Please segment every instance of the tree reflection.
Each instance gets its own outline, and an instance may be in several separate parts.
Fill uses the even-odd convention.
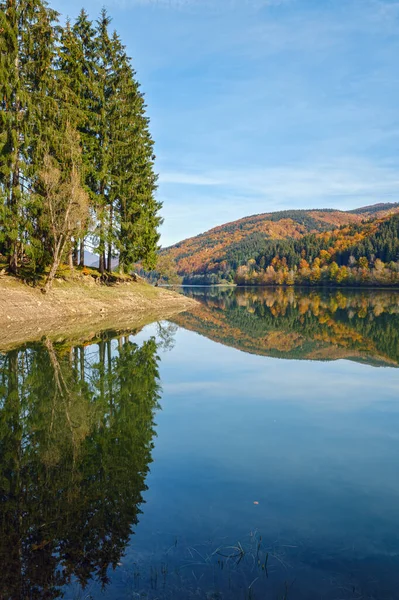
[[[187,288],[186,293],[200,301],[201,306],[193,311],[175,316],[174,321],[184,327],[199,332],[216,341],[253,353],[285,358],[327,360],[347,358],[375,364],[385,364],[396,367],[399,363],[399,294],[391,291],[374,291],[351,292],[347,290],[330,291],[303,290],[296,288],[258,288],[245,289],[223,288]]]
[[[0,598],[58,598],[61,594],[60,588],[74,577],[84,587],[93,576],[106,586],[109,567],[115,567],[119,561],[138,518],[153,446],[155,413],[160,395],[157,348],[155,340],[151,339],[140,346],[123,337],[116,344],[105,337],[97,345],[73,348],[55,345],[50,341],[12,351],[0,358],[0,562],[2,569],[0,580]]]

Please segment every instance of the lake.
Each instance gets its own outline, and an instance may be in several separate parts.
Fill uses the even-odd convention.
[[[139,331],[102,331],[84,340],[46,339],[0,355],[0,598],[133,599],[165,600],[348,599],[398,599],[399,586],[399,294],[392,292],[201,288],[184,288],[183,292],[199,300],[198,309],[177,315],[172,321],[152,324]]]

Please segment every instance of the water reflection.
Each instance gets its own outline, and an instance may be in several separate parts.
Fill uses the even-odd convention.
[[[148,600],[237,600],[336,598],[392,600],[396,598],[399,563],[399,437],[398,372],[396,368],[399,360],[399,297],[394,293],[305,292],[297,290],[190,288],[184,291],[201,301],[196,311],[175,316],[174,323],[153,324],[142,332],[104,332],[79,345],[48,339],[12,350],[0,359],[0,599],[33,598],[100,599],[141,598]],[[163,411],[159,411],[162,376]]]
[[[174,321],[183,327],[197,332],[213,340],[251,353],[288,359],[333,360],[345,358],[376,365],[397,366],[399,362],[399,294],[387,291],[353,292],[347,291],[321,292],[295,289],[249,288],[189,288],[184,288],[184,293],[199,300],[201,305],[198,309],[177,316]]]
[[[61,594],[60,589],[74,578],[83,588],[92,576],[104,586],[108,583],[108,569],[117,565],[138,518],[153,446],[154,428],[154,413],[158,406],[159,394],[157,344],[153,338],[140,345],[121,337],[113,342],[104,333],[97,344],[72,348],[46,340],[42,343],[14,350],[0,358],[0,598],[58,598]]]

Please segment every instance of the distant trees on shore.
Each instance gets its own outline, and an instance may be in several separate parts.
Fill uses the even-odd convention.
[[[157,177],[154,171],[154,151],[144,99],[129,57],[117,33],[110,30],[111,20],[104,9],[94,23],[83,9],[75,22],[67,21],[64,27],[58,23],[58,14],[42,0],[2,0],[0,4],[0,254],[4,256],[12,273],[17,273],[22,264],[28,264],[34,273],[47,273],[47,290],[61,261],[69,261],[70,265],[83,265],[85,241],[88,237],[99,257],[99,268],[102,274],[111,268],[112,257],[118,257],[121,272],[140,260],[148,268],[154,267],[158,249],[159,203],[155,197]]]
[[[344,226],[337,230],[304,237],[298,241],[294,240],[275,241],[268,249],[238,268],[235,274],[236,284],[291,285],[295,284],[318,285],[322,284],[345,285],[381,285],[386,286],[399,285],[399,216],[396,215],[384,220],[376,220],[357,225]]]

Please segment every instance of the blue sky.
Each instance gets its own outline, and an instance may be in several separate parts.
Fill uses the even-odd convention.
[[[162,245],[168,245],[222,223],[255,213],[292,208],[331,207],[346,209],[382,201],[399,201],[399,0],[113,0],[105,5],[113,17],[113,24],[127,46],[147,100],[152,133],[156,143],[157,170],[160,175],[158,197],[163,203]],[[76,0],[68,2],[57,0],[50,3],[64,15],[75,17],[83,3]],[[91,16],[96,17],[104,3],[90,0],[84,4]]]

